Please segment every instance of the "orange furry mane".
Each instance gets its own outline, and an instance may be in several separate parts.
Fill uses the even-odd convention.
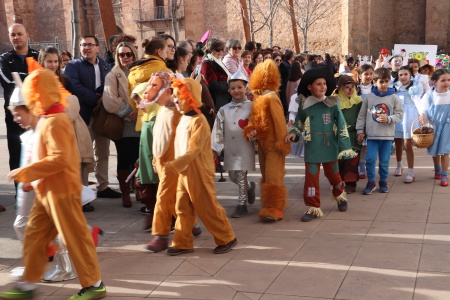
[[[172,88],[178,88],[178,97],[182,99],[184,99],[188,101],[189,106],[191,106],[197,114],[201,114],[201,111],[197,108],[198,104],[198,100],[194,99],[189,88],[189,84],[180,79],[173,79],[172,84]]]
[[[249,85],[250,89],[254,95],[260,95],[264,93],[264,91],[268,90],[277,92],[280,86],[280,74],[278,68],[273,60],[269,59],[262,63],[258,64],[255,68],[252,74]]]

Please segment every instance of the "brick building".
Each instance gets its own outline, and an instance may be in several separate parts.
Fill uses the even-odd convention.
[[[335,54],[352,52],[356,54],[369,54],[376,55],[381,48],[391,49],[395,43],[410,44],[436,44],[450,52],[450,1],[434,0],[415,0],[411,1],[385,0],[340,0],[331,17],[317,22],[309,32],[307,48],[311,52],[320,53],[327,51]],[[19,0],[0,0],[0,42],[0,51],[11,48],[6,34],[8,26],[15,21],[25,24],[34,48],[39,48],[44,42],[57,43],[61,50],[71,49],[72,23],[72,0],[41,0],[37,1]],[[211,29],[213,35],[219,35],[228,38],[232,37],[245,41],[239,0],[216,1],[212,0],[182,0],[181,4],[175,12],[175,22],[178,27],[179,39],[190,38],[198,40],[207,29]],[[173,25],[171,0],[111,0],[118,32],[125,32],[135,35],[139,42],[161,32],[173,34]],[[105,44],[105,38],[102,33],[102,24],[97,0],[79,0],[82,33],[98,33],[101,41]],[[274,19],[273,26],[274,38],[273,43],[284,48],[294,48],[291,22],[286,10],[279,9]],[[255,40],[267,47],[269,40],[268,29],[263,29],[255,34]],[[300,44],[303,39],[299,31]],[[268,0],[259,0],[264,4]]]

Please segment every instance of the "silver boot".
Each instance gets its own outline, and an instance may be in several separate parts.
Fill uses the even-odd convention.
[[[53,242],[59,248],[58,252],[54,254],[54,259],[56,263],[56,266],[50,270],[44,273],[42,280],[42,282],[57,282],[69,280],[73,279],[77,277],[74,267],[70,259],[69,254],[66,247],[62,242],[59,235],[58,235]]]

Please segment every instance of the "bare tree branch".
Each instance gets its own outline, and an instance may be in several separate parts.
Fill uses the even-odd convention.
[[[303,50],[306,51],[308,33],[310,29],[317,21],[328,18],[334,13],[336,8],[340,8],[339,7],[340,0],[294,0],[292,9],[294,13],[294,18],[298,28],[300,29],[303,35]],[[282,9],[290,15],[290,8],[289,4],[284,3]]]
[[[250,24],[251,35],[253,39],[255,34],[256,33],[265,28],[268,30],[270,38],[269,44],[273,43],[272,42],[273,32],[273,28],[272,24],[273,20],[283,1],[284,0],[248,0],[248,4],[249,4],[247,8],[249,12],[249,17],[245,16],[244,15],[244,19]],[[239,3],[239,9],[241,16],[243,8],[241,4]]]

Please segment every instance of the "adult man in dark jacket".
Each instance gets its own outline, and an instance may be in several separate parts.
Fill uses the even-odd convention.
[[[80,52],[82,57],[71,61],[67,64],[64,74],[68,77],[70,82],[67,87],[70,92],[78,97],[80,105],[80,115],[88,126],[90,131],[94,146],[95,170],[95,174],[97,181],[97,198],[120,198],[122,194],[108,187],[108,165],[110,140],[94,133],[90,126],[94,108],[101,100],[103,92],[105,78],[110,69],[106,63],[97,56],[99,52],[99,42],[96,36],[92,35],[85,35],[80,40]],[[84,208],[86,212],[89,209]]]
[[[28,74],[28,67],[25,58],[28,57],[32,57],[37,60],[39,52],[30,48],[28,45],[28,41],[29,37],[24,26],[21,24],[12,24],[8,29],[9,39],[15,49],[4,53],[0,57],[0,82],[4,90],[4,97],[5,101],[4,105],[5,113],[5,120],[7,131],[7,139],[9,154],[9,162],[10,170],[18,168],[20,164],[21,144],[20,136],[24,131],[13,119],[12,115],[8,108],[11,96],[15,87],[14,81],[11,72],[17,72],[23,81]]]
[[[281,77],[281,84],[280,99],[282,103],[285,117],[287,117],[288,111],[288,104],[286,96],[286,90],[287,84],[292,66],[291,66],[295,59],[294,54],[292,51],[288,51],[284,56],[284,60],[280,63],[279,69]]]

